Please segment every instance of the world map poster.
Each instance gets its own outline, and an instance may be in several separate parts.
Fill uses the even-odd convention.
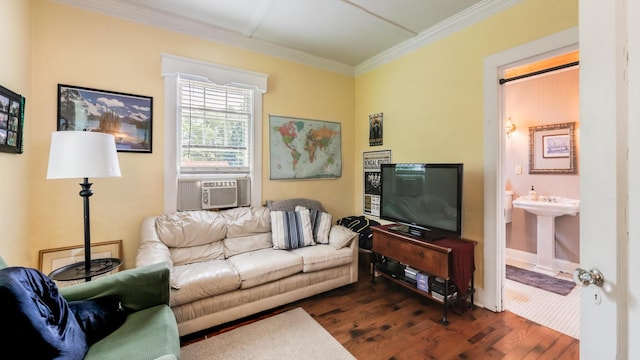
[[[270,163],[270,176],[271,180],[288,179],[336,178],[341,176],[342,168],[341,145],[341,123],[324,121],[269,115]]]

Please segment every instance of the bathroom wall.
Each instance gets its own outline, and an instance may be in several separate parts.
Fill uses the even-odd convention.
[[[529,127],[570,122],[576,122],[575,135],[577,159],[580,155],[579,92],[579,69],[575,67],[567,69],[510,82],[503,85],[505,118],[511,117],[511,121],[516,125],[516,130],[506,141],[504,172],[506,190],[513,190],[513,199],[527,195],[533,185],[539,196],[550,195],[579,199],[579,176],[580,170],[576,159],[577,174],[529,174]],[[517,208],[513,208],[512,221],[506,224],[506,242],[507,248],[535,254],[537,245],[536,216]],[[580,214],[573,216],[563,216],[556,218],[556,258],[577,263],[579,262],[579,228]]]

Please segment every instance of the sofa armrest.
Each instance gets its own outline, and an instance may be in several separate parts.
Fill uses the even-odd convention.
[[[140,267],[162,262],[168,263],[170,268],[173,267],[173,263],[169,249],[159,238],[156,231],[155,221],[157,217],[155,216],[143,219],[140,232],[140,243],[136,257],[135,267]]]
[[[159,263],[143,267],[125,270],[103,277],[93,279],[90,281],[59,289],[61,295],[68,301],[72,301],[95,298],[111,295],[117,296],[122,302],[123,306],[131,310],[136,311],[163,304],[169,305],[170,291],[169,283],[170,271],[167,263]]]

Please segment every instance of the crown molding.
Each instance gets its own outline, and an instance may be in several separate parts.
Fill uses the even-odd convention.
[[[192,36],[260,53],[310,66],[319,68],[349,76],[354,76],[354,66],[323,58],[267,42],[243,36],[206,23],[171,14],[165,13],[126,3],[115,0],[110,1],[98,0],[51,0],[59,3],[119,18],[126,20]]]
[[[415,37],[401,43],[386,50],[354,67],[350,65],[320,57],[267,42],[246,37],[200,21],[196,21],[172,14],[160,12],[143,7],[133,5],[117,0],[52,0],[52,1],[79,8],[112,16],[126,20],[189,35],[283,59],[349,76],[355,76],[363,74],[391,61],[401,57],[451,34],[519,3],[524,0],[485,0],[422,32]]]
[[[405,41],[382,52],[363,62],[355,67],[355,75],[357,76],[365,73],[421,48],[487,18],[503,11],[523,1],[524,0],[485,0],[445,20],[422,32],[415,37]]]

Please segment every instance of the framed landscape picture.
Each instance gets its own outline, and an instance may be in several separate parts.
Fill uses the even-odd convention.
[[[57,131],[92,131],[114,134],[117,152],[129,152],[152,153],[152,97],[59,84],[58,89],[58,106]]]
[[[0,151],[10,153],[23,153],[23,135],[25,98],[18,94],[4,87],[0,86]]]

